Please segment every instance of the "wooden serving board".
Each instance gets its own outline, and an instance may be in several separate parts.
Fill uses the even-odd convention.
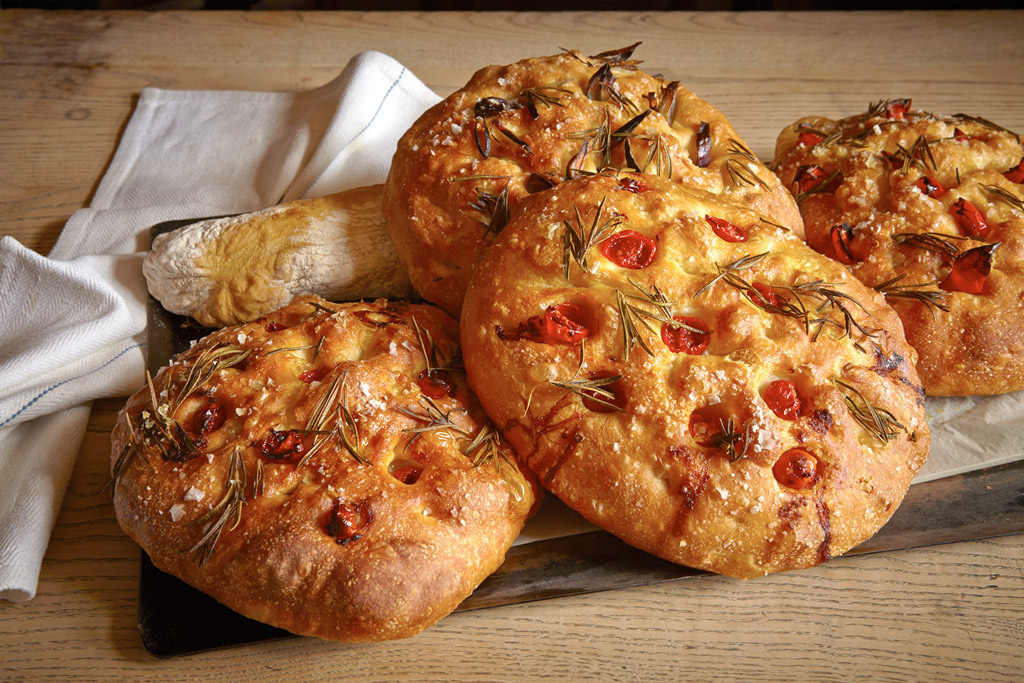
[[[521,545],[509,549],[504,564],[455,610],[461,611],[703,576],[706,572],[676,565],[633,548],[606,532],[597,531]],[[1024,461],[1020,461],[912,486],[897,512],[882,530],[847,555],[864,554],[1024,533]],[[294,635],[242,616],[178,579],[156,569],[143,552],[140,573],[139,628],[143,645],[153,656],[168,657]],[[148,367],[153,374],[170,358],[207,331],[188,319],[169,313],[150,297],[148,309]],[[195,221],[185,220],[162,223],[152,228],[151,238]]]

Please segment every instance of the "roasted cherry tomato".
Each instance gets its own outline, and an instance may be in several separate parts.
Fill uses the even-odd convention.
[[[959,142],[963,142],[971,140],[975,138],[958,128],[954,128],[953,136],[955,140]]]
[[[424,370],[417,378],[416,382],[422,393],[426,396],[432,399],[439,399],[451,395],[454,387],[436,371],[430,372]]]
[[[983,292],[991,267],[992,256],[1001,243],[993,243],[974,248],[963,252],[954,259],[951,272],[940,284],[940,288],[946,291],[952,291],[979,294]]]
[[[409,485],[414,484],[418,479],[422,472],[422,468],[416,465],[409,465],[395,469],[391,472],[392,476],[403,483]]]
[[[770,383],[764,394],[764,399],[769,408],[779,417],[786,420],[796,420],[800,415],[802,403],[797,393],[795,383],[785,380],[777,380]]]
[[[264,456],[271,459],[284,459],[303,454],[306,450],[303,441],[303,435],[296,431],[278,431],[272,428],[264,440],[255,444]]]
[[[717,406],[706,406],[695,410],[691,413],[688,423],[688,431],[696,443],[703,446],[709,447],[718,445],[722,431],[722,419],[720,415],[720,411]]]
[[[657,251],[657,245],[653,239],[648,238],[640,233],[632,230],[620,230],[601,243],[601,252],[610,260],[618,266],[629,269],[642,269],[652,264]]]
[[[1022,157],[1021,161],[1015,166],[1008,170],[1004,175],[1009,181],[1016,183],[1024,183],[1024,157]]]
[[[638,194],[645,192],[650,189],[648,186],[639,180],[631,177],[624,177],[619,180],[619,189],[631,192],[631,193]]]
[[[808,147],[813,147],[820,143],[825,138],[816,132],[804,131],[798,137],[798,144]]]
[[[372,512],[360,506],[342,502],[341,499],[335,499],[324,529],[328,535],[335,538],[337,543],[343,545],[359,540],[372,520]]]
[[[853,228],[846,223],[843,223],[832,226],[830,233],[835,259],[845,264],[850,265],[854,264],[856,261],[850,248],[850,243],[853,237]]]
[[[893,120],[900,120],[904,119],[912,104],[912,99],[904,99],[888,100],[885,105],[886,113],[887,118]]]
[[[761,283],[753,283],[751,287],[756,290],[757,294],[746,293],[748,299],[760,308],[764,308],[767,306],[772,306],[777,307],[787,300],[784,297],[778,294],[769,286]]]
[[[975,206],[965,199],[961,198],[955,202],[950,208],[950,212],[955,218],[962,233],[968,236],[985,238],[990,231],[990,227],[982,214]]]
[[[747,236],[744,230],[738,226],[724,219],[706,215],[705,219],[715,233],[722,239],[728,242],[746,242]]]
[[[794,448],[782,454],[773,466],[773,473],[777,481],[784,486],[794,489],[803,489],[814,484],[818,477],[818,462],[817,458],[804,449]]]
[[[221,427],[225,420],[226,414],[224,405],[215,398],[211,398],[209,403],[194,414],[193,431],[199,434],[200,436],[204,436],[215,431]]]
[[[946,191],[939,181],[929,176],[925,175],[920,178],[915,182],[915,186],[926,196],[938,199],[942,197]]]
[[[705,322],[698,318],[682,316],[674,316],[673,320],[682,324],[676,328],[667,323],[663,323],[661,329],[661,337],[666,346],[673,352],[697,355],[702,354],[709,344],[711,331]]]
[[[308,370],[300,374],[299,379],[305,383],[310,383],[319,381],[323,379],[329,371],[329,368],[320,368]]]
[[[284,325],[275,321],[273,321],[267,324],[266,324],[264,328],[267,333],[272,333],[284,329],[285,327]]]
[[[795,175],[794,180],[800,193],[804,193],[815,188],[826,179],[827,174],[824,169],[817,165],[800,165]]]
[[[566,302],[548,308],[545,313],[544,324],[544,329],[546,340],[568,343],[575,343],[588,336],[592,333],[585,323],[585,313],[582,307],[574,303]]]

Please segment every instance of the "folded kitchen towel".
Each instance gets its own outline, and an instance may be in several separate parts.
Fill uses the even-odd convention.
[[[384,181],[398,138],[425,109],[440,99],[403,66],[384,54],[369,52],[356,56],[336,79],[317,89],[297,92],[183,91],[144,88],[115,155],[89,207],[72,214],[48,258],[37,255],[9,237],[0,240],[0,389],[0,599],[30,600],[36,592],[40,565],[85,428],[91,399],[129,394],[144,383],[146,285],[141,273],[142,254],[148,247],[148,228],[160,221],[250,211],[304,197],[316,197],[349,188]]]

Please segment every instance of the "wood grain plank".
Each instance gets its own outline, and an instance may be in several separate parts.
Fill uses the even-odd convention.
[[[295,638],[158,662],[143,650],[136,627],[138,550],[118,529],[105,485],[109,459],[109,433],[119,402],[97,401],[44,564],[37,599],[23,604],[0,603],[0,680],[92,680],[115,678],[166,680],[469,680],[776,681],[781,679],[906,681],[1018,681],[1024,678],[1024,536],[838,559],[822,567],[746,582],[714,577],[454,614],[414,639],[374,645],[345,645]],[[87,203],[143,87],[278,90],[315,87],[333,78],[356,52],[373,48],[393,55],[442,95],[457,88],[479,66],[577,46],[591,53],[641,39],[646,68],[675,76],[724,110],[758,154],[770,156],[777,131],[803,114],[845,115],[883,97],[910,96],[920,106],[944,112],[971,111],[1018,130],[1024,129],[1024,86],[1018,73],[1024,58],[1024,12],[974,12],[670,14],[642,13],[477,14],[357,13],[85,13],[8,10],[0,13],[0,231],[43,253],[50,249],[69,213]]]

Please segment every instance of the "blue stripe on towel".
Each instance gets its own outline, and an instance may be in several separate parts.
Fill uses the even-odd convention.
[[[37,402],[47,394],[66,384],[83,378],[93,374],[103,369],[116,361],[131,350],[145,346],[145,343],[136,343],[126,348],[104,363],[90,371],[78,376],[67,379],[52,385],[40,393],[1,423],[0,427],[4,427]]]

